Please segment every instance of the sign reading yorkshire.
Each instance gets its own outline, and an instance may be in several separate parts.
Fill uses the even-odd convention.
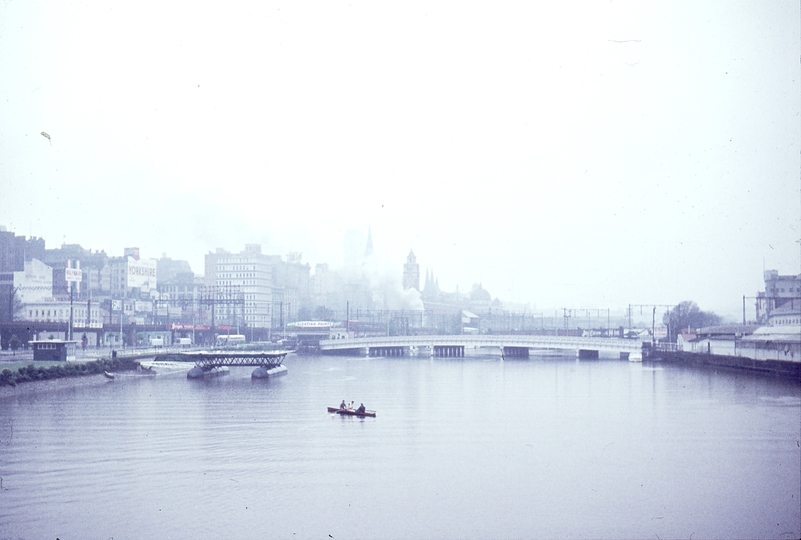
[[[157,261],[153,259],[144,259],[136,260],[129,256],[127,266],[127,287],[150,288],[156,288],[156,275]]]

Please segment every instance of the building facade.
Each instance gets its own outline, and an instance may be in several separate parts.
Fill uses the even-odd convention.
[[[244,251],[234,254],[218,248],[214,253],[207,254],[205,263],[206,273],[204,280],[206,284],[206,305],[213,305],[214,311],[215,325],[223,323],[233,325],[242,324],[255,328],[270,328],[272,324],[273,306],[273,267],[277,257],[262,254],[260,244],[247,244]]]
[[[788,325],[801,325],[801,275],[779,275],[778,270],[768,270],[764,272],[765,290],[757,294],[757,323],[771,326]]]

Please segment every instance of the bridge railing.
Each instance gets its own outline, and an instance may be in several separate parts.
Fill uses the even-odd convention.
[[[587,348],[633,350],[641,348],[641,342],[637,340],[614,338],[592,338],[561,336],[490,335],[452,335],[432,336],[419,336],[379,337],[344,339],[340,340],[320,340],[320,349],[327,350],[369,347],[382,347],[419,345],[426,346],[449,345],[464,345],[510,347],[518,346],[522,347]]]

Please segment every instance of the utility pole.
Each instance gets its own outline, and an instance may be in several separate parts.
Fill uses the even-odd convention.
[[[666,309],[667,313],[671,313],[670,312],[674,306],[670,305],[658,304],[649,304],[635,305],[629,304],[629,315],[629,327],[631,330],[631,307],[639,307],[641,316],[643,308],[653,308],[652,319],[652,341],[656,342],[655,341],[655,313],[657,308],[662,308]],[[668,342],[671,336],[670,329],[670,320],[668,316],[667,330],[668,332]]]
[[[746,297],[747,296],[743,295],[742,310],[743,316],[743,320],[742,324],[745,325],[746,325]]]
[[[652,318],[652,347],[656,346],[655,345],[655,320],[656,306],[653,307]]]
[[[74,286],[75,288],[74,282],[70,282],[69,296],[70,302],[70,310],[69,327],[68,340],[73,341],[73,313],[74,315],[73,306],[73,298]]]

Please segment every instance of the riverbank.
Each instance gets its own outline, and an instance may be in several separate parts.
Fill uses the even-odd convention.
[[[664,351],[656,351],[650,354],[651,360],[658,360],[689,365],[695,365],[756,373],[801,382],[801,362],[766,360],[757,360],[744,357],[675,351],[670,352]]]
[[[138,372],[143,372],[143,368],[138,361],[127,359],[102,359],[89,362],[58,362],[47,365],[37,365],[33,362],[25,366],[19,367],[15,370],[4,368],[0,372],[0,388],[14,388],[27,386],[36,383],[72,379],[84,379],[99,376],[109,379],[114,377],[113,373]]]
[[[18,384],[14,386],[5,385],[0,387],[0,400],[7,398],[35,394],[50,392],[71,388],[82,387],[97,386],[102,384],[113,383],[114,381],[101,374],[89,375],[46,380],[32,381]]]

